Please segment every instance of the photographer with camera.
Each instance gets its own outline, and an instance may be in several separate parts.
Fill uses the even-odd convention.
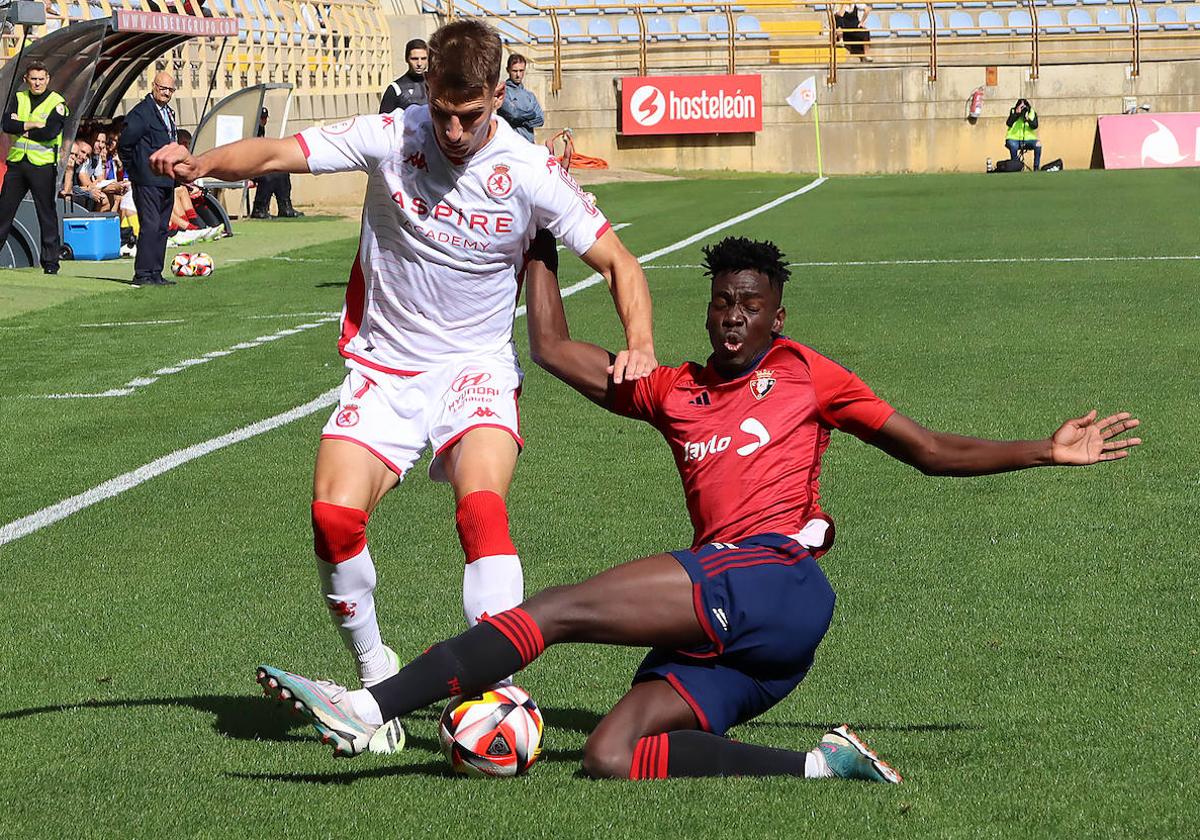
[[[1010,110],[1006,123],[1008,127],[1005,144],[1010,154],[1010,160],[1017,161],[1019,151],[1031,149],[1034,151],[1034,171],[1040,169],[1042,147],[1037,138],[1038,116],[1028,99],[1020,98]]]

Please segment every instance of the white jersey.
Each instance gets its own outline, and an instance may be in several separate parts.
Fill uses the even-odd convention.
[[[420,372],[463,356],[494,352],[511,345],[513,323],[525,253],[537,229],[547,228],[576,254],[584,254],[610,225],[545,147],[530,144],[499,119],[492,139],[465,163],[455,164],[437,146],[428,107],[418,105],[398,114],[359,116],[337,124],[310,128],[296,135],[313,174],[359,170],[368,174],[360,244],[347,289],[339,349],[352,365],[398,374]]]

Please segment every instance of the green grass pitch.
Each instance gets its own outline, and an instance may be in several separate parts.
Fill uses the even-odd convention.
[[[324,410],[193,461],[0,547],[0,837],[425,837],[1194,837],[1200,814],[1195,784],[1200,706],[1200,608],[1194,583],[1200,465],[1194,429],[1200,318],[1195,206],[1200,171],[839,178],[728,231],[777,241],[797,267],[785,295],[788,333],[853,368],[902,411],[935,428],[994,437],[1040,437],[1092,407],[1136,412],[1146,443],[1123,463],[967,480],[928,478],[847,436],[836,436],[824,463],[823,500],[838,522],[839,544],[822,562],[840,597],[833,627],[805,684],[770,713],[731,734],[746,741],[807,750],[829,725],[848,721],[908,779],[901,787],[747,779],[596,784],[577,775],[585,734],[623,691],[641,651],[598,647],[555,648],[519,678],[546,712],[545,757],[528,777],[500,783],[453,778],[436,749],[436,709],[409,719],[410,746],[402,755],[339,761],[260,695],[252,679],[258,662],[348,681],[352,668],[318,600],[307,519],[312,462]],[[304,404],[342,380],[330,322],[164,374],[127,397],[47,400],[45,394],[101,392],[338,310],[357,231],[354,222],[309,219],[241,225],[238,237],[211,245],[218,273],[168,289],[125,289],[128,264],[72,264],[59,279],[28,272],[0,273],[0,528],[168,454]],[[686,545],[691,533],[668,450],[654,430],[604,413],[531,366],[521,404],[528,444],[509,500],[515,539],[524,556],[528,591],[581,578],[628,558]],[[379,508],[370,527],[385,638],[404,656],[460,629],[460,562],[449,491],[417,470]],[[807,178],[777,176],[597,186],[601,203],[635,254],[651,252],[805,184]],[[706,290],[697,243],[648,264],[661,362],[704,359]],[[608,296],[600,285],[566,300],[575,335],[614,347],[621,334]],[[564,285],[587,274],[574,259],[563,262]]]

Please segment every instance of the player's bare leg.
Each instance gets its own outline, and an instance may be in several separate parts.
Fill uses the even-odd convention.
[[[399,477],[367,449],[345,440],[323,439],[319,446],[314,474],[312,521],[320,584],[331,617],[348,649],[354,654],[362,684],[370,685],[395,673],[398,667],[395,655],[382,643],[373,596],[376,580],[376,571],[366,542],[366,526],[370,515],[383,496],[398,482]]]
[[[505,499],[511,482],[518,455],[517,443],[506,429],[480,426],[470,430],[456,443],[440,455],[445,472],[454,490],[456,502],[456,524],[466,561],[463,582],[463,607],[468,626],[474,626],[483,615],[494,615],[517,606],[523,600],[523,575],[517,551],[511,539]]]
[[[585,773],[594,778],[630,778],[636,746],[643,738],[673,731],[698,729],[698,722],[692,709],[666,681],[656,679],[635,684],[602,720],[588,738],[584,751],[583,766]]]

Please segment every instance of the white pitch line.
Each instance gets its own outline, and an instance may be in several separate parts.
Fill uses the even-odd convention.
[[[101,501],[112,498],[170,470],[215,451],[275,429],[335,404],[340,390],[340,385],[305,404],[221,436],[169,454],[81,493],[0,527],[0,546],[40,530]],[[704,230],[699,233],[639,258],[645,260],[678,250],[718,231],[771,209],[824,183],[825,178],[819,178],[805,187],[787,194],[755,209]],[[598,274],[562,290],[563,297],[570,296],[602,281]],[[525,315],[525,307],[519,307],[515,317]]]
[[[787,263],[788,267],[865,267],[923,265],[1042,263],[1132,262],[1157,261],[1200,261],[1200,255],[1147,255],[1145,256],[1095,256],[1049,257],[987,258],[945,258],[851,261],[812,261]],[[704,267],[697,264],[661,264],[643,267],[646,269],[698,269]]]
[[[30,396],[34,399],[87,399],[125,397],[158,381],[161,377],[174,374],[191,367],[204,364],[214,359],[226,356],[236,351],[249,349],[312,329],[338,319],[338,315],[328,315],[313,322],[300,324],[291,328],[282,329],[274,333],[259,336],[252,340],[236,344],[226,349],[206,352],[197,358],[189,358],[155,370],[152,375],[133,379],[121,386],[100,392],[86,393],[65,393]]]
[[[324,393],[308,403],[213,439],[173,452],[79,494],[0,527],[0,545],[6,544],[50,525],[99,502],[116,496],[174,468],[213,452],[272,430],[337,403],[340,386]]]
[[[148,326],[161,325],[169,325],[185,323],[185,319],[171,319],[169,320],[154,320],[140,321],[118,322],[90,323],[80,324],[79,327],[85,328],[128,327],[150,325]]]

